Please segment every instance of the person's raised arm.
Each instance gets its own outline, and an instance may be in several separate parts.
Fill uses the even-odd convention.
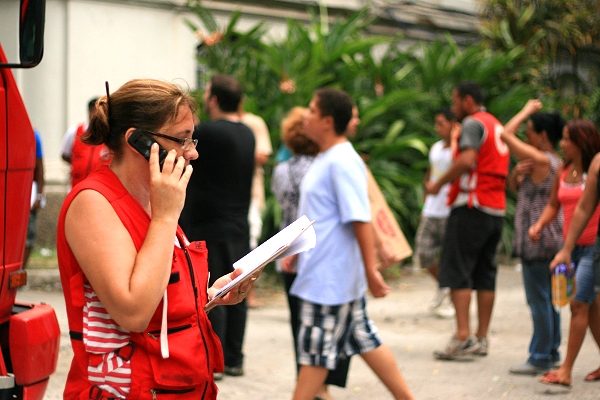
[[[529,100],[522,110],[518,113],[505,125],[501,136],[509,148],[512,154],[520,160],[531,159],[534,163],[534,169],[545,168],[547,174],[550,169],[550,161],[546,153],[529,144],[524,142],[515,135],[520,125],[528,119],[533,114],[540,111],[542,107],[541,101],[537,100]]]
[[[600,152],[593,159],[588,170],[586,182],[584,191],[575,209],[563,247],[556,255],[550,264],[550,268],[553,269],[560,264],[564,263],[569,267],[571,259],[571,254],[576,245],[577,241],[584,230],[596,208],[600,199],[598,195],[598,172],[600,168]]]
[[[192,172],[191,165],[184,169],[184,161],[182,157],[176,160],[174,151],[170,152],[165,161],[161,172],[158,163],[158,145],[154,144],[151,149],[150,164],[150,203],[152,218],[144,241],[138,253],[131,237],[108,201],[98,192],[91,190],[84,190],[76,196],[68,210],[65,221],[65,232],[68,243],[84,273],[103,305],[111,316],[120,326],[131,331],[140,332],[147,328],[148,324],[164,294],[170,276],[174,241],[178,219],[184,204],[187,185]]]
[[[542,102],[537,99],[532,99],[527,102],[523,108],[504,125],[504,134],[509,135],[515,135],[520,125],[523,123],[533,114],[541,111],[542,107]]]
[[[373,228],[370,222],[361,222],[355,221],[353,224],[354,232],[361,251],[362,256],[369,288],[374,297],[378,298],[387,295],[391,290],[384,280],[381,274],[376,268],[375,255],[375,243],[373,231]]]
[[[542,229],[550,223],[557,215],[560,208],[560,204],[558,200],[558,190],[560,178],[562,171],[562,166],[556,170],[552,188],[548,202],[537,221],[528,230],[529,237],[532,242],[537,242],[540,238]]]

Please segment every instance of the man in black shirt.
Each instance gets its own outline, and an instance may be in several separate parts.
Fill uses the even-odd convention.
[[[210,276],[209,285],[222,276],[233,271],[233,263],[249,253],[249,232],[248,215],[254,166],[255,139],[251,130],[239,121],[238,107],[243,95],[242,85],[233,77],[218,74],[213,76],[204,93],[204,107],[211,120],[197,125],[193,137],[198,140],[197,150],[200,156],[191,163],[194,170],[187,188],[186,200],[179,222],[190,241],[205,240],[207,245]],[[245,300],[238,304],[230,306],[219,306],[212,310],[209,315],[213,328],[222,342],[225,362],[225,373],[234,376],[243,375],[243,358],[242,347],[246,323],[247,307]]]

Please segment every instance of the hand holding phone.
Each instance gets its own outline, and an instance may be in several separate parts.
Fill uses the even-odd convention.
[[[151,151],[151,147],[153,143],[157,143],[154,139],[147,135],[143,133],[142,129],[135,129],[129,137],[127,142],[132,145],[135,149],[149,161]],[[163,147],[159,145],[159,167],[162,172],[162,167],[166,157],[167,157],[168,153]]]

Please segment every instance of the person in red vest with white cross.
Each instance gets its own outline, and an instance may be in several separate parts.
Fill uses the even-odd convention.
[[[109,165],[112,159],[112,154],[105,145],[91,146],[82,142],[81,137],[86,133],[88,126],[88,122],[84,122],[80,124],[71,126],[64,135],[61,151],[61,155],[63,160],[71,164],[70,181],[70,188],[72,188],[88,176],[92,172],[103,165]],[[92,118],[98,98],[93,98],[88,103],[88,120]]]
[[[496,249],[501,237],[506,206],[505,188],[509,162],[509,149],[500,136],[504,128],[496,118],[485,110],[483,90],[476,82],[466,81],[456,86],[452,93],[453,111],[462,125],[455,152],[452,166],[438,181],[426,183],[426,194],[436,194],[445,183],[452,183],[447,200],[451,208],[439,269],[439,286],[451,288],[451,297],[456,313],[457,330],[444,350],[433,352],[436,359],[450,360],[469,355],[487,356],[488,350],[487,335],[494,302],[497,270]],[[472,290],[477,290],[478,314],[478,328],[473,336],[469,326],[469,309]]]

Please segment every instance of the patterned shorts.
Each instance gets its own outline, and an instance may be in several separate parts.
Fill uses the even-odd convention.
[[[361,298],[351,302],[334,306],[328,306],[316,304],[307,301],[301,300],[299,305],[300,315],[300,326],[297,345],[298,349],[298,363],[302,365],[319,366],[332,370],[336,368],[339,359],[357,354],[361,354],[374,350],[383,343],[377,335],[377,328],[367,315],[365,298]]]
[[[439,263],[441,250],[442,250],[446,227],[447,218],[431,218],[422,215],[420,221],[415,240],[416,244],[416,255],[422,268],[428,268]]]

